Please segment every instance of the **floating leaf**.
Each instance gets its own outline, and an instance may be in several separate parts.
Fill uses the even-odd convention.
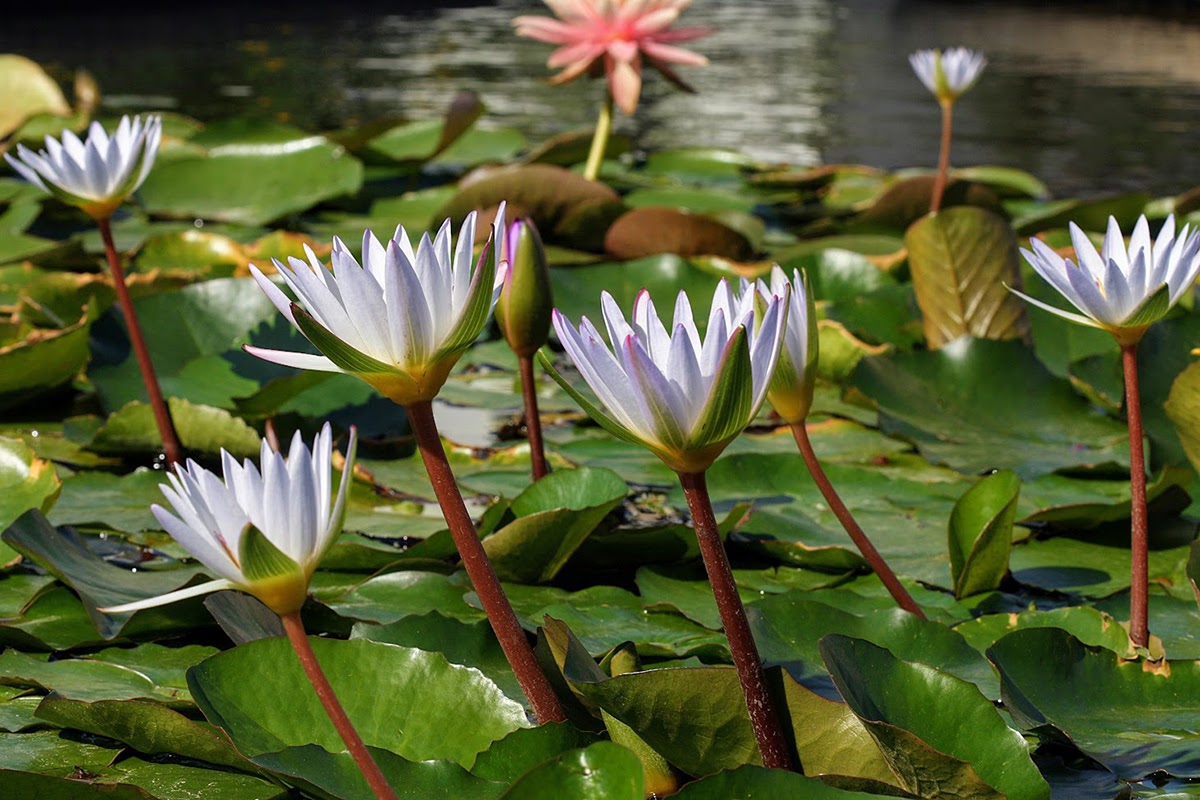
[[[917,301],[922,311],[926,340],[931,348],[937,349],[964,335],[990,339],[1013,339],[1027,336],[1029,327],[1024,300],[1009,292],[1006,286],[1020,287],[1021,278],[1015,238],[1007,223],[994,213],[978,208],[952,208],[920,218],[908,228],[905,238]]]
[[[205,454],[217,457],[222,449],[239,458],[252,457],[259,453],[262,440],[258,432],[243,421],[226,410],[192,403],[181,398],[169,397],[167,401],[173,427],[184,450],[193,455]],[[153,415],[153,410],[148,404],[132,401],[112,414],[89,442],[88,447],[99,454],[160,453],[163,447],[161,435]]]
[[[903,231],[928,214],[930,210],[935,177],[930,174],[901,180],[891,185],[854,223],[855,229],[889,231]],[[951,179],[944,189],[941,214],[953,207],[968,206],[996,214],[1003,214],[1003,208],[997,196],[986,186],[969,180]]]
[[[51,463],[35,456],[33,451],[21,441],[0,437],[0,530],[7,528],[16,518],[31,508],[39,508],[44,512],[48,511],[59,495],[61,484]]]
[[[749,259],[753,254],[749,241],[740,233],[710,217],[669,207],[653,206],[633,209],[618,217],[608,230],[604,240],[604,250],[623,261],[663,253],[672,253],[683,256],[702,255],[715,255],[742,261]]]
[[[1127,632],[1111,616],[1089,606],[1072,606],[1045,611],[1034,610],[1005,614],[988,614],[961,623],[953,628],[973,647],[982,653],[997,641],[1013,631],[1031,628],[1059,628],[1067,631],[1087,645],[1103,647],[1123,656],[1131,653],[1132,648]]]
[[[71,109],[57,83],[35,62],[23,56],[14,54],[2,54],[0,58],[0,94],[5,100],[0,106],[0,140],[15,131],[31,117],[38,114],[48,114],[67,116],[71,114]]]
[[[1013,472],[1004,470],[985,477],[963,495],[955,505],[949,520],[949,548],[952,579],[956,598],[997,589],[1008,570],[1008,561],[1012,543],[1013,525],[1021,483],[1020,478]]]
[[[1000,671],[1005,706],[1024,729],[1043,731],[1055,728],[1079,749],[1125,779],[1137,780],[1159,769],[1178,777],[1200,777],[1200,733],[1196,729],[1195,697],[1200,696],[1200,661],[1151,662],[1143,660],[1123,661],[1111,650],[1086,646],[1069,633],[1055,627],[1015,631],[988,649],[988,656]]]
[[[88,338],[91,318],[85,314],[74,323],[58,330],[37,329],[20,340],[0,347],[0,410],[22,405],[70,381],[87,362],[89,354]]]
[[[643,797],[645,792],[641,764],[632,752],[611,742],[598,742],[584,749],[565,753],[531,770],[520,778],[502,797],[506,800],[551,800],[567,797],[583,800],[630,800]]]

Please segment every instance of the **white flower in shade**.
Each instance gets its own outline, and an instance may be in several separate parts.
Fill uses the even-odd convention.
[[[789,304],[783,344],[776,368],[768,389],[768,401],[784,421],[790,424],[804,420],[807,416],[812,403],[817,371],[819,344],[816,314],[811,288],[805,275],[799,270],[794,270],[791,282],[780,265],[773,265],[769,283],[760,279],[752,286],[758,295],[758,310],[761,314],[774,296],[788,296]],[[740,294],[745,295],[752,287],[749,281],[742,279]]]
[[[253,265],[250,272],[276,307],[323,355],[280,351],[246,346],[245,351],[269,361],[297,368],[353,374],[402,406],[435,398],[455,362],[480,334],[503,286],[508,265],[503,260],[504,207],[502,203],[495,218],[490,246],[494,258],[489,259],[487,246],[472,270],[476,214],[469,214],[460,228],[457,244],[452,250],[450,220],[446,220],[433,240],[426,233],[415,250],[402,226],[385,246],[369,230],[364,233],[361,266],[341,240],[334,238],[330,269],[325,267],[307,246],[308,262],[291,257],[287,266],[275,260],[275,267],[299,301],[294,303]]]
[[[1032,267],[1080,311],[1082,315],[1058,309],[1012,289],[1017,294],[1036,306],[1076,323],[1109,330],[1123,345],[1137,342],[1150,324],[1162,318],[1195,281],[1200,269],[1200,231],[1190,231],[1186,224],[1176,237],[1174,215],[1168,217],[1152,243],[1145,215],[1138,219],[1127,247],[1116,219],[1111,216],[1100,253],[1077,224],[1069,224],[1077,261],[1063,258],[1041,240],[1031,239],[1032,251],[1022,249],[1022,254]]]
[[[925,86],[942,102],[951,103],[974,85],[987,63],[985,56],[980,52],[961,47],[955,47],[944,51],[937,49],[928,49],[917,51],[909,56],[910,63],[915,73]]]
[[[714,294],[705,337],[701,340],[686,293],[678,294],[670,333],[660,319],[648,292],[644,290],[636,297],[630,324],[607,292],[602,294],[602,310],[612,349],[585,316],[577,329],[556,309],[552,318],[559,340],[604,408],[599,408],[567,383],[541,355],[542,364],[596,422],[621,439],[647,447],[677,473],[703,472],[753,418],[763,402],[780,350],[787,313],[787,294],[770,297],[756,326],[753,292],[738,299],[723,279]]]
[[[161,118],[152,115],[146,118],[123,116],[111,137],[97,121],[91,124],[86,141],[82,141],[71,131],[64,131],[61,141],[49,136],[45,138],[46,149],[36,152],[19,143],[16,149],[16,157],[6,153],[7,162],[24,178],[63,202],[80,208],[97,220],[106,218],[143,183],[153,166],[162,136]]]
[[[241,464],[222,450],[223,479],[189,459],[187,466],[167,475],[171,485],[160,486],[175,513],[155,504],[150,508],[165,530],[220,579],[140,601],[100,610],[105,613],[131,612],[223,589],[236,589],[251,594],[281,616],[299,609],[305,600],[311,576],[341,530],[357,441],[352,427],[337,497],[332,497],[332,434],[326,422],[309,451],[297,431],[286,458],[263,442],[259,469],[248,459]]]

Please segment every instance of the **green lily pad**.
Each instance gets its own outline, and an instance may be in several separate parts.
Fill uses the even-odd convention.
[[[963,338],[935,353],[899,353],[863,359],[850,380],[854,387],[878,404],[883,430],[912,440],[925,457],[963,472],[978,473],[994,469],[1011,469],[1026,480],[1063,468],[1128,463],[1127,432],[1122,424],[1096,415],[1087,402],[1074,393],[1067,382],[1056,379],[1019,342],[1001,342]]]
[[[52,507],[61,489],[61,484],[51,463],[35,456],[34,452],[22,441],[0,437],[0,530],[4,529],[23,513],[32,508],[38,508],[45,512]],[[0,550],[0,562],[12,560]]]
[[[1086,645],[1106,648],[1124,657],[1131,654],[1131,645],[1127,632],[1110,616],[1094,608],[1086,606],[1072,606],[1045,611],[1035,610],[1006,614],[989,614],[961,623],[953,628],[974,648],[983,654],[994,643],[1011,632],[1030,628],[1059,628],[1070,633]]]
[[[0,55],[0,95],[5,98],[4,106],[0,113],[0,138],[5,138],[23,125],[29,118],[39,114],[52,114],[66,117],[71,114],[71,109],[57,83],[35,62],[23,56],[14,54]]]
[[[845,790],[833,787],[815,778],[779,770],[770,770],[760,766],[747,765],[690,783],[674,796],[678,800],[727,800],[731,798],[741,798],[745,800],[767,800],[771,798],[802,797],[808,800],[866,800],[878,798],[879,794]]]
[[[150,213],[177,218],[196,218],[252,225],[265,224],[338,196],[356,193],[362,184],[363,164],[326,138],[275,123],[235,120],[210,125],[190,141],[207,149],[202,153],[160,159],[139,191],[144,205]]]
[[[74,323],[58,330],[36,329],[16,342],[0,345],[0,411],[24,404],[68,382],[78,374],[88,360],[89,350],[88,338],[91,325],[90,317],[86,313]]]
[[[928,789],[974,797],[988,796],[976,782],[995,790],[990,796],[1049,800],[1050,790],[1030,758],[1024,738],[1007,726],[991,703],[972,685],[926,665],[904,661],[872,643],[832,633],[821,639],[820,652],[843,698],[868,729],[901,780],[902,787],[923,796]]]
[[[1146,193],[1128,193],[1105,198],[1066,200],[1031,204],[1030,208],[1014,218],[1013,227],[1020,235],[1028,235],[1057,228],[1066,228],[1069,222],[1073,222],[1086,231],[1105,231],[1109,216],[1115,217],[1122,230],[1130,230],[1150,199]]]
[[[1096,598],[1103,598],[1130,586],[1130,552],[1128,547],[1104,543],[1083,541],[1065,536],[1058,536],[1049,539],[1026,542],[1013,550],[1009,563],[1013,578],[1019,582],[1042,589]],[[1150,581],[1161,580],[1173,583],[1182,576],[1187,554],[1187,547],[1174,547],[1166,549],[1152,549],[1149,554]]]
[[[1123,661],[1109,649],[1088,647],[1064,630],[1053,628],[1019,630],[1001,639],[988,650],[988,656],[1000,671],[1005,705],[1022,728],[1043,731],[1052,726],[1082,751],[1125,779],[1137,780],[1159,769],[1178,777],[1200,776],[1200,732],[1196,731],[1194,698],[1200,693],[1200,663],[1193,661],[1150,662],[1141,660]]]
[[[949,520],[949,548],[955,595],[961,597],[997,589],[1007,572],[1013,534],[1013,526],[1021,482],[1014,472],[1001,471],[985,477],[963,495],[955,505]]]
[[[317,656],[335,692],[366,744],[388,749],[410,760],[448,759],[470,768],[479,752],[517,728],[528,726],[523,708],[507,698],[477,671],[449,664],[442,655],[363,640],[343,641],[310,639]],[[336,753],[345,747],[312,691],[287,640],[263,639],[226,651],[189,670],[188,679],[194,697],[208,719],[226,731],[242,753],[252,757],[278,751],[283,747],[315,743]]]
[[[632,752],[616,744],[601,741],[584,749],[567,752],[527,772],[501,796],[507,800],[550,800],[567,797],[583,800],[630,800],[644,796],[644,781],[641,763]]]

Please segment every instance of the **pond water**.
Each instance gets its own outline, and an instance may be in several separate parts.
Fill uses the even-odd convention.
[[[693,45],[712,60],[707,68],[682,68],[697,94],[681,94],[656,75],[649,77],[636,118],[617,121],[639,146],[701,145],[737,148],[765,160],[809,164],[853,161],[888,167],[931,165],[936,159],[938,109],[907,65],[906,54],[921,47],[964,45],[985,51],[991,61],[981,82],[956,107],[955,164],[999,163],[1023,167],[1043,178],[1057,195],[1140,190],[1169,195],[1200,184],[1200,155],[1194,132],[1200,125],[1200,20],[1189,2],[935,2],[924,0],[699,0],[683,14],[685,24],[713,26],[716,34]],[[460,88],[476,90],[489,108],[481,125],[517,125],[533,140],[592,123],[603,86],[581,81],[562,88],[546,85],[548,46],[512,35],[511,18],[522,13],[549,13],[538,0],[433,3],[239,4],[215,0],[152,14],[74,3],[68,24],[52,24],[29,9],[10,11],[0,35],[0,51],[21,52],[46,64],[65,81],[75,67],[87,67],[101,83],[106,110],[176,109],[204,119],[245,112],[271,115],[306,127],[331,128],[394,113],[414,117],[437,115]]]

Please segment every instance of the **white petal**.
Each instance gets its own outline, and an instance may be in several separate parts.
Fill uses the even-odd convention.
[[[252,355],[280,365],[306,370],[330,372],[344,372],[326,356],[261,348],[249,345],[243,345],[243,350]]]
[[[109,614],[120,614],[134,612],[171,603],[221,590],[238,588],[234,582],[227,579],[220,579],[181,589],[151,598],[133,602],[97,609],[100,613]]]

